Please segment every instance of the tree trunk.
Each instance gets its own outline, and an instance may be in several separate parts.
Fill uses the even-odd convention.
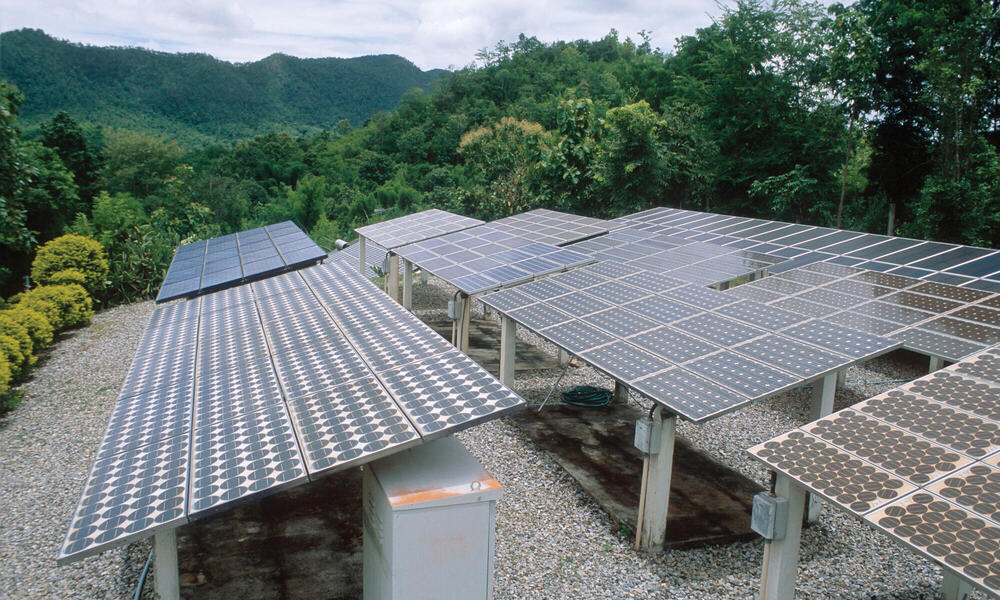
[[[851,147],[851,136],[853,131],[856,109],[852,107],[851,113],[849,119],[849,126],[847,139],[845,145],[845,155],[842,173],[842,185],[838,208],[836,228],[841,230],[842,224],[842,218],[846,192],[846,183]]]

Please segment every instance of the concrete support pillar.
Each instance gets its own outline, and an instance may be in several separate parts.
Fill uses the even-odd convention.
[[[623,404],[627,402],[629,394],[628,387],[619,381],[616,380],[613,395],[612,402],[616,404]]]
[[[509,388],[512,388],[515,380],[516,342],[516,325],[513,320],[505,315],[501,315],[501,334],[500,353],[499,376],[501,383]]]
[[[559,363],[562,368],[568,366],[571,358],[569,353],[565,350],[560,348],[559,351]]]
[[[662,552],[666,532],[674,447],[676,432],[676,416],[672,414],[665,415],[662,406],[657,406],[653,414],[653,429],[659,428],[659,443],[649,457],[648,470],[640,516],[642,526],[636,535],[641,535],[640,549],[649,552]]]
[[[794,596],[795,582],[798,562],[801,530],[805,501],[805,490],[784,475],[779,473],[776,480],[775,494],[788,500],[788,522],[784,539],[767,542],[765,546],[759,600],[792,600]]]
[[[972,596],[973,588],[970,584],[950,571],[946,570],[944,572],[942,586],[942,596],[944,600],[966,600]]]
[[[403,271],[403,280],[402,303],[403,307],[408,310],[412,310],[412,296],[413,274],[413,265],[409,260],[403,259],[403,263],[402,267]]]
[[[367,276],[366,274],[367,270],[366,257],[366,238],[363,236],[359,236],[358,245],[359,243],[359,259],[360,257],[359,271],[363,276]]]
[[[179,575],[176,536],[176,529],[171,529],[158,532],[154,536],[154,590],[159,600],[179,600]]]
[[[388,272],[386,275],[386,290],[390,297],[397,302],[400,300],[399,285],[399,256],[393,253],[389,253],[389,267]]]
[[[935,356],[931,356],[929,359],[929,368],[928,372],[931,373],[942,368],[944,366],[944,362],[943,358]]]

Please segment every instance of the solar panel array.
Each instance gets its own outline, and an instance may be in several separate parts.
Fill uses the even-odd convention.
[[[726,294],[759,301],[773,307],[823,319],[843,326],[898,340],[908,349],[954,362],[1000,341],[1000,297],[988,292],[823,262],[818,262],[731,288]]]
[[[640,224],[635,226],[620,227],[607,235],[573,244],[567,247],[588,254],[599,260],[622,263],[637,267],[649,272],[663,274],[689,282],[707,286],[751,275],[760,274],[787,259],[782,256],[727,246],[695,237],[685,238],[674,235],[676,229],[650,224]]]
[[[1000,292],[1000,252],[991,249],[871,234],[804,225],[667,208],[656,208],[610,221],[612,228],[652,228],[678,238],[702,241],[750,251],[785,257],[789,261],[771,271],[789,269],[813,262],[824,261],[928,281],[991,292]]]
[[[389,250],[394,250],[401,246],[481,225],[483,221],[459,215],[438,209],[430,209],[397,218],[361,227],[354,229],[358,234],[375,243]]]
[[[385,269],[385,260],[388,252],[385,248],[374,243],[369,240],[366,245],[366,276],[373,279],[377,277],[375,269],[381,271]],[[360,255],[360,243],[355,242],[348,246],[342,250],[331,254],[329,258],[337,260],[344,259],[355,265],[359,265]]]
[[[1000,350],[994,348],[751,448],[749,452],[772,469],[785,474],[803,486],[963,578],[974,582],[994,594],[1000,594],[1000,404]]]
[[[560,246],[608,233],[608,224],[603,220],[545,209],[536,209],[530,211],[493,221],[490,224],[497,229],[521,236],[530,240]]]
[[[531,280],[535,277],[594,262],[591,257],[582,253],[541,242],[534,242],[518,235],[503,231],[489,224],[476,227],[411,244],[397,249],[398,255],[458,288],[464,293],[472,295]]]
[[[155,301],[160,302],[205,294],[315,263],[326,257],[326,253],[291,221],[279,223],[180,246],[176,251]]]
[[[686,419],[701,422],[900,346],[898,342],[764,305],[752,300],[745,300],[675,278],[653,274],[627,264],[602,262],[484,296],[481,301]]]
[[[236,502],[303,483],[310,479],[522,408],[523,400],[358,274],[354,263],[336,261],[159,308],[153,314],[127,376],[58,558],[62,564],[232,506]]]

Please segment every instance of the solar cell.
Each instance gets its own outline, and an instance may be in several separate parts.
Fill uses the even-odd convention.
[[[683,363],[706,355],[718,350],[718,347],[689,335],[684,334],[669,327],[664,326],[649,330],[632,337],[629,341],[638,347],[664,358],[674,363]]]
[[[529,327],[536,329],[542,329],[571,321],[573,317],[563,312],[544,304],[534,304],[530,306],[510,311],[509,315],[517,321]]]
[[[785,372],[767,366],[735,353],[723,350],[723,351],[686,363],[685,368],[709,380],[724,386],[750,398],[762,398],[788,388],[799,383],[799,379]]]
[[[951,361],[955,361],[983,349],[985,345],[932,332],[922,328],[909,328],[893,334],[894,338],[902,341],[905,348],[931,356],[939,357]]]
[[[772,302],[771,306],[803,315],[808,317],[825,318],[838,310],[837,308],[829,305],[815,303],[796,297],[790,297]]]
[[[584,322],[604,330],[618,337],[625,338],[657,327],[659,323],[618,307],[613,307],[582,318]]]
[[[714,309],[735,302],[738,298],[730,297],[724,293],[702,287],[695,285],[685,285],[665,291],[660,293],[661,296],[689,304],[697,308],[708,309]]]
[[[930,296],[903,291],[881,298],[880,301],[883,302],[916,309],[934,313],[942,313],[960,307],[961,303]]]
[[[939,370],[928,376],[902,386],[901,390],[920,395],[991,420],[1000,422],[1000,389],[987,383],[963,376],[949,370]]]
[[[688,305],[657,296],[653,296],[623,304],[622,307],[633,313],[641,315],[660,323],[668,324],[698,313],[698,310]]]
[[[527,212],[494,221],[490,224],[499,229],[513,233],[532,240],[558,245],[564,245],[608,233],[608,224],[602,220],[554,211],[547,209],[536,209]]]
[[[540,330],[540,334],[568,351],[578,355],[583,352],[611,342],[617,340],[614,336],[602,330],[580,321],[574,320],[555,327]]]
[[[796,325],[782,331],[782,335],[794,338],[819,347],[856,359],[871,357],[883,352],[892,350],[899,346],[899,342],[886,338],[852,330],[826,321],[817,319]]]
[[[717,309],[716,313],[759,327],[771,330],[781,329],[808,319],[794,312],[771,306],[751,300],[743,300]]]
[[[387,249],[392,250],[408,244],[481,225],[482,221],[436,209],[429,209],[424,211],[354,229],[358,234]]]
[[[727,347],[764,335],[766,331],[746,324],[714,314],[706,312],[672,324],[673,327],[711,342]]]
[[[755,360],[793,374],[802,379],[810,379],[836,371],[849,366],[854,360],[776,335],[767,335],[733,347],[733,351]]]
[[[670,363],[623,341],[617,341],[610,344],[582,353],[580,357],[616,378],[627,383],[653,374],[671,367]]]

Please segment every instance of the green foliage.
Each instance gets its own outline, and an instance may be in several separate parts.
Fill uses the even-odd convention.
[[[13,356],[8,355],[15,373],[22,373],[36,362],[34,354],[34,346],[27,328],[19,322],[7,315],[7,311],[0,311],[0,336],[7,336],[16,341],[18,348],[19,361],[15,360]]]
[[[0,352],[0,411],[11,408],[7,400],[7,396],[10,390],[10,386],[12,379],[11,367],[5,353]]]
[[[32,264],[32,278],[41,285],[58,283],[56,275],[61,273],[64,280],[68,277],[71,282],[78,283],[91,293],[95,293],[103,287],[108,271],[108,263],[105,251],[99,242],[91,238],[74,234],[68,234],[49,241],[40,247]],[[83,281],[71,281],[78,275],[82,277]],[[65,274],[67,270],[75,271],[75,274]]]
[[[49,345],[53,338],[54,334],[52,326],[43,313],[29,308],[25,306],[18,305],[6,310],[0,311],[0,316],[4,316],[15,321],[25,327],[32,342],[32,346],[36,354],[43,348]]]
[[[25,293],[17,306],[39,311],[46,316],[56,331],[61,331],[65,329],[90,323],[93,316],[93,304],[91,298],[82,286],[75,284],[65,285],[44,285],[33,289]]]
[[[8,365],[11,378],[16,380],[22,373],[22,369],[26,361],[26,357],[21,349],[19,342],[13,337],[6,334],[0,333],[0,353]]]
[[[377,185],[384,183],[392,177],[395,168],[392,160],[384,154],[376,152],[368,152],[358,167],[358,175],[361,179],[369,181]]]
[[[73,176],[73,181],[77,187],[82,198],[89,201],[96,191],[94,187],[99,173],[99,158],[91,148],[80,125],[65,111],[59,110],[50,121],[41,125],[41,140],[44,146],[54,150],[65,167]]]
[[[85,287],[87,282],[87,275],[76,269],[64,269],[51,275],[46,283],[50,285],[57,285],[76,284]]]
[[[98,184],[102,189],[111,193],[125,193],[140,198],[151,195],[163,186],[181,162],[182,152],[179,146],[174,142],[165,141],[144,133],[122,129],[109,129],[105,131],[104,164]]]

